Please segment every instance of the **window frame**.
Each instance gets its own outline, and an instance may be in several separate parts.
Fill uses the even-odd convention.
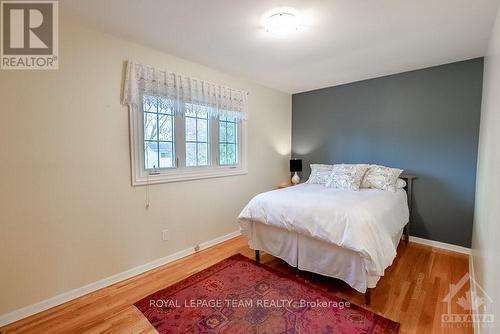
[[[238,164],[234,165],[219,165],[219,119],[214,117],[208,117],[209,121],[209,166],[194,166],[190,167],[186,166],[185,118],[184,116],[174,112],[174,145],[173,149],[175,158],[174,167],[146,170],[144,163],[144,146],[143,105],[141,96],[139,108],[130,108],[130,134],[131,156],[132,184],[134,186],[183,181],[248,174],[247,165],[247,122],[243,120],[238,121]],[[180,106],[184,109],[184,103]]]

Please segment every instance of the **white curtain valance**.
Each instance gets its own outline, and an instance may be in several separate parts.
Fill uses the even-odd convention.
[[[193,108],[203,107],[212,117],[227,116],[235,117],[238,119],[246,120],[248,115],[247,96],[247,92],[231,88],[160,69],[150,66],[128,61],[126,72],[122,103],[139,110],[143,96],[157,96],[167,98],[174,102],[176,113],[184,113],[183,106],[187,103],[194,104]]]

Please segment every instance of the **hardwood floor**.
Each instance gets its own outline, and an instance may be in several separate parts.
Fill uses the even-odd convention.
[[[239,253],[253,258],[254,254],[248,247],[243,237],[237,237],[214,247],[87,295],[1,328],[0,333],[157,333],[143,315],[132,305],[138,300],[154,292],[185,278],[234,254]],[[441,315],[447,312],[447,306],[442,301],[449,291],[449,285],[458,282],[468,271],[468,256],[461,254],[444,251],[412,243],[407,245],[402,242],[398,249],[398,256],[372,293],[372,301],[370,306],[364,306],[374,312],[401,323],[400,333],[473,333],[472,327],[468,324],[457,324],[450,328],[441,326]],[[343,282],[313,274],[302,273],[301,275],[312,283],[356,304],[363,305],[363,295],[356,292]],[[261,257],[261,262],[285,272],[294,272],[292,268],[282,261],[264,253]],[[465,312],[453,302],[452,312],[461,314]],[[461,290],[462,295],[469,287],[468,282]]]

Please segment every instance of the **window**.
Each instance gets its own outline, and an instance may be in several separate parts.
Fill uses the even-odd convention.
[[[133,178],[133,185],[139,185],[149,183],[157,183],[213,177],[236,175],[246,173],[243,156],[246,150],[243,138],[245,131],[242,121],[233,116],[220,115],[216,117],[211,116],[209,107],[188,103],[182,103],[177,106],[173,100],[162,97],[143,95],[139,112],[135,117],[138,122],[132,122],[132,132],[135,140],[139,137],[142,143],[141,147],[133,146]],[[185,112],[177,113],[176,107]],[[133,127],[138,124],[142,125],[137,129]]]
[[[246,170],[246,122],[248,111],[248,93],[240,89],[236,89],[131,61],[128,61],[123,84],[122,103],[128,106],[130,117],[130,128],[132,184],[139,185],[245,174]]]

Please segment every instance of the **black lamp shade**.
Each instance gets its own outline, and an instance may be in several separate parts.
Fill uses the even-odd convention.
[[[290,162],[290,172],[301,172],[302,170],[302,160],[300,159],[291,159]]]

